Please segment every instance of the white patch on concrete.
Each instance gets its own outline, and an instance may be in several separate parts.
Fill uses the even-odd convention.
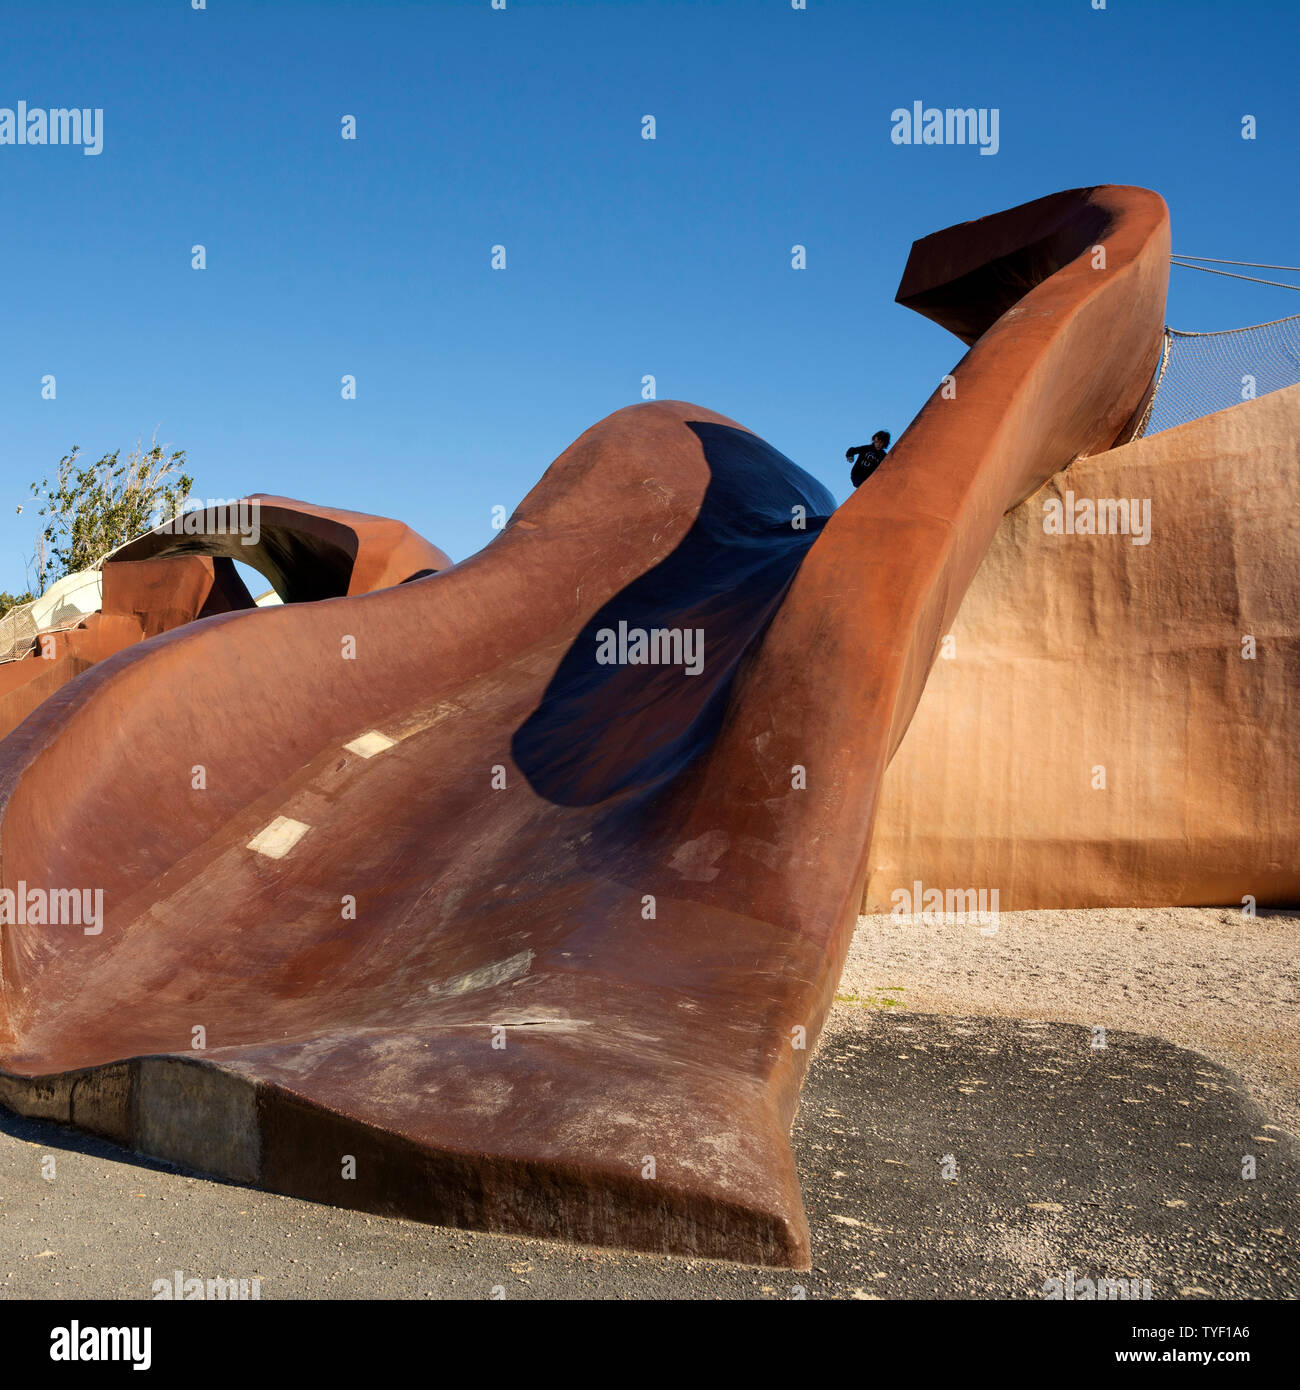
[[[309,825],[287,817],[277,817],[247,844],[247,848],[272,859],[282,859],[310,829]]]
[[[368,759],[394,746],[396,741],[381,732],[372,730],[344,745],[345,749],[363,758]]]
[[[676,846],[668,867],[685,880],[695,882],[709,882],[717,879],[719,871],[713,864],[730,846],[730,837],[725,831],[717,830],[708,832],[692,840]]]
[[[428,992],[436,997],[452,997],[495,986],[518,978],[527,973],[535,953],[530,949],[499,962],[460,975],[443,982],[436,982],[428,986]]]
[[[593,1026],[590,1021],[571,1018],[555,1010],[546,1012],[527,1011],[516,1014],[506,1012],[473,1026],[540,1029],[547,1031],[568,1032]]]

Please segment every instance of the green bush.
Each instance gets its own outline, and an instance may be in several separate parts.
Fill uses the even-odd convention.
[[[60,460],[53,486],[48,478],[31,485],[32,494],[43,504],[38,514],[48,519],[38,541],[34,563],[36,592],[42,592],[63,576],[93,567],[113,550],[179,512],[192,487],[194,479],[183,471],[186,457],[183,450],[168,451],[154,440],[146,450],[139,439],[126,460],[120,462],[120,450],[106,455],[93,464],[80,464],[80,451],[76,446]]]

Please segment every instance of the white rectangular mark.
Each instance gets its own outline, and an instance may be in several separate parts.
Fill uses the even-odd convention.
[[[247,844],[247,848],[272,859],[279,859],[285,856],[311,827],[305,823],[286,817],[277,817]]]
[[[367,759],[394,746],[396,741],[381,732],[372,730],[344,745],[345,749]]]

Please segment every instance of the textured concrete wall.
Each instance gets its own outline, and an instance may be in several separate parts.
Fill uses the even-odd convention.
[[[1239,903],[1248,894],[1263,904],[1300,902],[1300,754],[1292,713],[1300,679],[1300,397],[1298,385],[1076,463],[1007,516],[950,630],[954,655],[937,660],[913,723],[884,780],[866,898],[870,910],[890,909],[898,888],[997,888],[1001,908]],[[1076,516],[1083,499],[1126,498],[1150,502],[1150,543],[1122,535],[1047,534],[1045,503],[1072,493]]]

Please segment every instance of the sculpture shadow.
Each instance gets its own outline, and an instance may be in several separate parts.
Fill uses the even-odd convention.
[[[512,737],[512,757],[538,795],[565,807],[591,806],[624,793],[651,791],[673,777],[710,743],[719,729],[736,669],[774,616],[802,560],[835,507],[830,493],[813,477],[755,435],[717,423],[687,422],[700,441],[711,475],[697,517],[682,541],[667,557],[606,602],[586,624],[563,657],[539,705]]]

